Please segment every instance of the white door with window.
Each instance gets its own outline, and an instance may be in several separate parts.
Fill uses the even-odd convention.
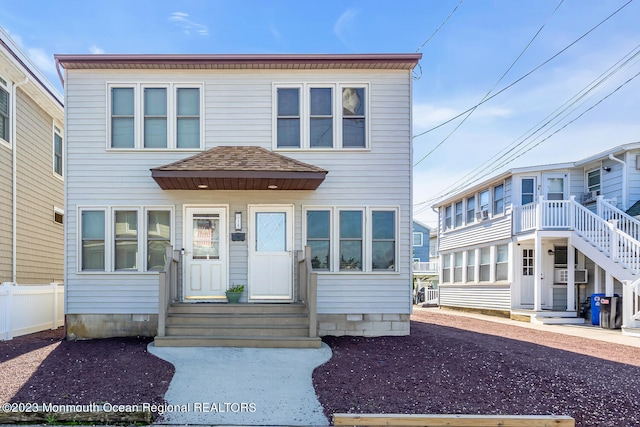
[[[521,271],[520,296],[520,301],[522,306],[533,306],[534,302],[535,270],[535,257],[533,245],[521,245],[520,248]]]
[[[183,283],[184,299],[190,301],[224,299],[227,286],[227,231],[226,208],[191,207],[186,209],[185,216],[185,235],[184,278]]]
[[[567,174],[563,173],[549,173],[547,174],[543,174],[543,191],[545,200],[567,200],[568,187],[568,183]]]
[[[277,302],[293,300],[293,235],[294,209],[292,205],[249,205],[248,210],[249,219],[248,258],[248,289],[250,301],[272,301]]]

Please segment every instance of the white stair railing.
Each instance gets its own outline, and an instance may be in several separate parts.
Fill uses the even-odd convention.
[[[633,217],[632,217],[609,202],[605,200],[603,196],[598,196],[596,209],[597,215],[605,220],[616,220],[618,223],[618,229],[622,230],[625,233],[637,240],[640,240],[640,221]]]

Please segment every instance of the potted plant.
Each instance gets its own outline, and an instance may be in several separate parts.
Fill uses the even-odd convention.
[[[228,301],[228,303],[238,303],[239,300],[241,295],[244,290],[244,285],[240,284],[234,284],[228,288],[226,292],[226,296]]]

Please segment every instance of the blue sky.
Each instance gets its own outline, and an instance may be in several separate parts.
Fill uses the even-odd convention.
[[[493,175],[507,168],[577,160],[616,145],[640,141],[640,77],[633,78],[640,70],[640,1],[618,0],[460,0],[333,1],[313,2],[280,0],[230,1],[100,0],[0,0],[0,26],[7,31],[56,86],[60,87],[52,54],[93,53],[406,53],[420,51],[424,55],[414,81],[414,135],[423,134],[414,139],[414,200],[418,219],[433,227],[436,218],[429,206],[436,197],[467,181],[469,176]],[[429,132],[423,133],[480,103],[492,89],[495,93],[532,72],[526,77],[478,107],[463,123],[464,116]],[[619,12],[586,35],[594,27],[621,7]],[[531,132],[548,120],[549,124],[538,132]],[[621,60],[629,61],[622,67],[615,66]],[[509,155],[502,154],[519,142]],[[563,107],[568,109],[552,119]],[[602,80],[603,73],[612,75]]]

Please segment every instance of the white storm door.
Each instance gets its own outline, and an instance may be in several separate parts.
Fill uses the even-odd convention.
[[[248,205],[249,217],[248,298],[252,301],[291,301],[293,297],[293,230],[294,210],[292,205]]]
[[[567,200],[567,189],[568,185],[567,174],[561,173],[549,173],[543,175],[544,180],[543,185],[544,198],[549,201],[556,200]]]
[[[542,225],[545,228],[565,228],[569,226],[569,214],[568,205],[562,201],[568,200],[568,180],[567,174],[549,173],[543,175],[543,189],[544,199],[548,202],[543,205],[542,216],[543,214]]]
[[[533,306],[534,302],[535,270],[535,260],[534,247],[522,245],[520,254],[521,264],[520,303],[524,306]]]
[[[184,300],[207,300],[224,299],[227,286],[227,244],[226,239],[227,231],[226,208],[186,208],[185,223],[184,291]]]

